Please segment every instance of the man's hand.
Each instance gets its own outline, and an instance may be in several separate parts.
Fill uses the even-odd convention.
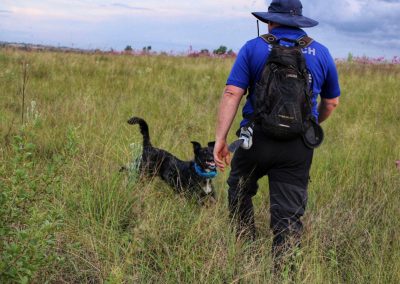
[[[226,142],[227,141],[221,140],[217,141],[216,142],[214,148],[214,160],[218,168],[223,172],[225,168],[225,165],[230,165],[230,153],[228,150],[228,146]]]

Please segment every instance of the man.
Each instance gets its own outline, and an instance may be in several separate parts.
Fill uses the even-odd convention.
[[[252,198],[257,192],[259,179],[267,174],[269,180],[271,222],[270,226],[274,234],[272,251],[274,257],[280,257],[293,243],[298,244],[302,228],[301,217],[304,213],[307,200],[307,188],[309,177],[309,172],[313,155],[313,150],[305,145],[301,136],[288,140],[280,140],[274,139],[262,132],[256,123],[254,130],[252,145],[249,149],[240,148],[235,152],[231,165],[231,170],[228,182],[229,187],[228,196],[230,215],[238,220],[237,233],[238,237],[245,236],[251,239],[255,238],[254,216]],[[260,79],[263,68],[272,48],[261,36],[247,42],[241,49],[229,76],[219,107],[214,158],[218,167],[223,171],[226,165],[230,165],[230,155],[228,150],[227,137],[242,97],[248,92],[247,100],[243,108],[243,119],[240,126],[246,126],[254,110],[253,105],[255,85]],[[339,103],[340,92],[336,68],[333,60],[327,48],[314,40],[310,45],[302,49],[307,67],[312,77],[312,114],[320,123],[326,120]],[[302,3],[298,0],[273,0],[267,12],[254,12],[253,15],[259,20],[268,24],[269,33],[273,34],[277,39],[284,38],[297,40],[307,34],[300,28],[317,26],[317,22],[302,15]],[[317,107],[317,96],[320,95],[321,101]]]

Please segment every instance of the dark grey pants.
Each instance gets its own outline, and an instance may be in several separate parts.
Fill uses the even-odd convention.
[[[271,226],[274,235],[273,244],[273,252],[275,256],[290,247],[288,239],[299,241],[302,229],[301,217],[304,213],[307,201],[307,187],[313,154],[313,150],[306,147],[300,137],[289,141],[280,141],[272,139],[255,130],[253,137],[253,145],[248,151],[240,148],[235,152],[231,165],[231,170],[228,182],[229,187],[228,198],[231,217],[238,221],[237,232],[238,236],[245,235],[249,238],[254,239],[255,235],[254,215],[252,198],[258,191],[258,180],[266,174],[269,178]]]

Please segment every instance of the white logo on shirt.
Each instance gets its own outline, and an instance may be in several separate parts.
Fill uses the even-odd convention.
[[[308,48],[303,48],[302,50],[303,54],[307,54],[311,55],[316,56],[316,50],[315,48],[307,47]],[[272,45],[270,43],[268,46],[269,51],[273,50],[272,49]],[[285,46],[289,47],[290,46],[284,45]]]
[[[307,47],[308,48],[303,48],[302,51],[304,54],[308,54],[311,55],[316,56],[316,50],[315,48]]]

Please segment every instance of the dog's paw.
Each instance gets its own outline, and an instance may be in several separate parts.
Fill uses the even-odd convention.
[[[217,202],[216,198],[213,196],[207,196],[205,197],[200,200],[199,199],[199,204],[204,207],[208,208],[215,205]]]

